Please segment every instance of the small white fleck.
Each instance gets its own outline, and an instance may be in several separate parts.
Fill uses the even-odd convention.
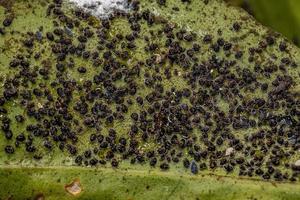
[[[71,184],[65,185],[65,190],[69,193],[75,196],[80,194],[82,191],[81,185],[79,179],[75,179],[77,180],[74,180]]]
[[[169,115],[167,118],[169,123],[173,123],[172,122]]]
[[[39,102],[38,104],[37,102],[37,107],[39,108],[43,108],[43,105]]]
[[[162,58],[160,54],[154,54],[156,57],[155,63],[159,64],[162,60]]]
[[[152,11],[155,16],[159,16],[160,15],[160,11],[159,13],[158,10],[155,8],[152,8]]]
[[[233,155],[234,149],[231,147],[230,147],[226,149],[225,156],[230,156],[232,153]]]

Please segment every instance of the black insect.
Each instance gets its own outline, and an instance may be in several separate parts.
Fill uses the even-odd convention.
[[[160,166],[161,169],[164,170],[164,171],[169,169],[169,164],[165,163],[162,163]]]
[[[194,161],[192,161],[190,167],[192,173],[194,174],[198,174],[199,170],[196,162]]]
[[[13,17],[7,17],[3,20],[3,24],[2,22],[3,26],[7,27],[11,25],[13,21]]]
[[[7,145],[5,148],[5,152],[8,154],[13,154],[15,150],[14,149],[11,145]]]

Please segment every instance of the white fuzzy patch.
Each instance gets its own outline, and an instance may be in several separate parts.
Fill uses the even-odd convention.
[[[126,12],[130,10],[129,4],[127,0],[68,0],[73,3],[77,6],[82,8],[86,11],[91,13],[93,15],[102,18],[106,18],[115,10],[120,10]]]

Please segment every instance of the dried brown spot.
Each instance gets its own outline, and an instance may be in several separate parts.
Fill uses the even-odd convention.
[[[277,187],[277,184],[275,182],[271,182],[271,184],[275,187]]]
[[[75,179],[72,183],[65,185],[65,190],[69,193],[75,196],[80,194],[82,192],[82,188],[80,182],[80,180],[79,179]]]
[[[88,21],[89,25],[93,26],[95,28],[99,28],[100,26],[100,22],[98,18],[93,16],[90,16],[88,19]]]
[[[41,193],[37,194],[34,198],[34,200],[45,200],[45,196]]]
[[[52,64],[50,59],[46,59],[42,61],[42,65],[46,68],[51,68]]]

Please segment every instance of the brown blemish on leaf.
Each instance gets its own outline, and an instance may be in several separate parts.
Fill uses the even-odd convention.
[[[95,28],[99,28],[100,26],[100,20],[97,18],[93,16],[90,16],[88,19],[88,21],[89,25],[93,26]]]
[[[52,64],[50,59],[46,59],[41,62],[43,66],[44,67],[48,69],[52,67],[51,66]]]
[[[34,200],[45,200],[45,196],[41,193],[37,194],[34,198]]]
[[[4,200],[13,200],[13,198],[14,197],[10,196],[9,197]]]
[[[271,184],[275,187],[277,187],[277,184],[275,182],[271,182]]]
[[[65,185],[65,190],[69,193],[75,196],[79,195],[82,191],[82,187],[81,186],[80,181],[79,179],[75,179],[72,183]]]

